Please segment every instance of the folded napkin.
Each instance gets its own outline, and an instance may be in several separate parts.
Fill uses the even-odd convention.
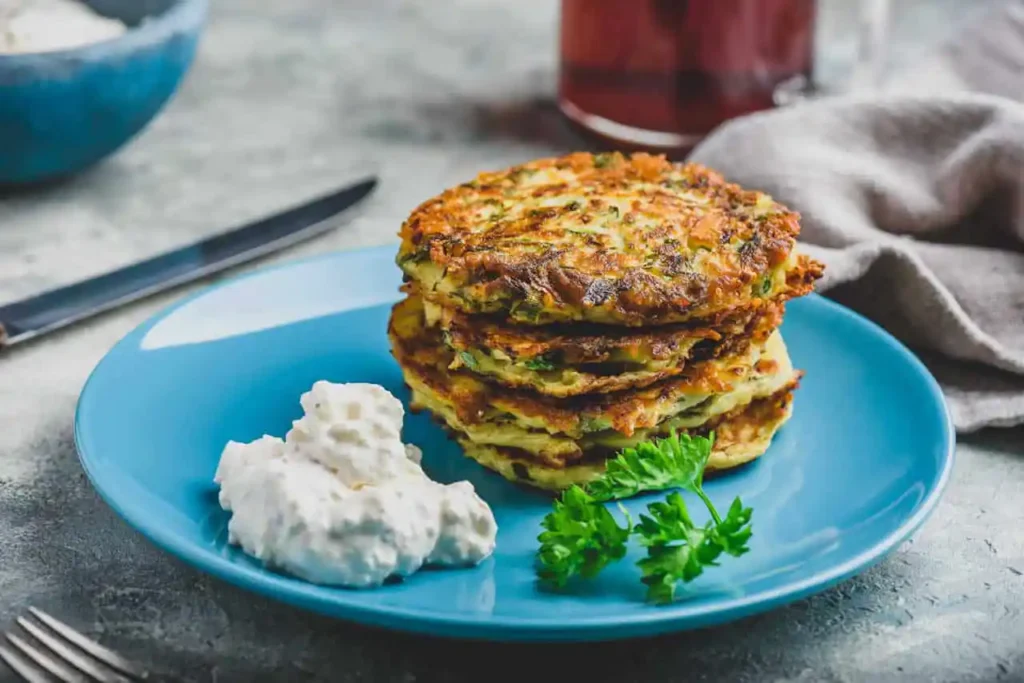
[[[1024,423],[1024,105],[1008,98],[962,91],[944,95],[881,95],[829,99],[742,118],[722,126],[695,150],[690,158],[715,168],[735,182],[765,191],[802,214],[801,247],[828,266],[818,290],[873,319],[918,352],[943,387],[958,432],[969,432],[987,426],[1008,426]],[[923,71],[917,69],[919,92],[923,73],[940,74],[944,82],[965,84],[965,67],[987,75],[985,92],[1008,91],[1024,98],[1024,13],[1022,4],[1012,3],[999,28],[1021,42],[1002,43],[1001,54],[984,42],[992,32],[965,33],[975,44],[953,43]],[[985,54],[1000,56],[998,71],[981,69],[978,60]],[[1022,56],[1018,69],[1006,66],[1007,44]]]

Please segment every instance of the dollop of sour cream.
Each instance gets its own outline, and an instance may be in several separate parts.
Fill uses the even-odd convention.
[[[0,54],[36,53],[74,48],[110,39],[123,34],[128,29],[123,22],[97,14],[86,3],[79,0],[0,0]]]
[[[378,586],[391,576],[407,577],[426,564],[472,566],[487,558],[495,548],[497,525],[489,507],[466,481],[445,485],[431,480],[420,467],[420,449],[400,441],[404,409],[396,398],[379,385],[359,383],[336,384],[320,380],[299,400],[305,414],[294,423],[284,440],[269,435],[250,443],[229,442],[223,451],[215,477],[221,506],[232,514],[228,527],[229,541],[263,562],[314,583],[359,588]]]

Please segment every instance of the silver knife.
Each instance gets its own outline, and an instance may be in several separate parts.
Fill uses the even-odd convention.
[[[336,226],[334,219],[369,195],[377,184],[377,177],[368,177],[342,189],[271,216],[244,225],[181,248],[84,281],[36,295],[24,300],[0,306],[0,349],[39,336],[120,306],[249,261],[323,233]]]

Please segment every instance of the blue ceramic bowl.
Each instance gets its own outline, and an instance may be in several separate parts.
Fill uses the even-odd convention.
[[[191,64],[207,11],[208,0],[87,0],[99,14],[120,19],[130,27],[121,37],[77,48],[44,53],[0,55],[0,184],[17,184],[49,180],[79,172],[109,155],[143,129],[165,105]]]

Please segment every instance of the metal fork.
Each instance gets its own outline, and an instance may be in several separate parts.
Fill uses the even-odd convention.
[[[19,616],[16,621],[28,638],[12,630],[5,633],[7,643],[0,642],[0,659],[4,662],[27,683],[51,683],[50,675],[66,683],[129,683],[148,679],[150,674],[145,669],[91,640],[57,619],[34,607],[28,607],[29,612],[34,619]]]

